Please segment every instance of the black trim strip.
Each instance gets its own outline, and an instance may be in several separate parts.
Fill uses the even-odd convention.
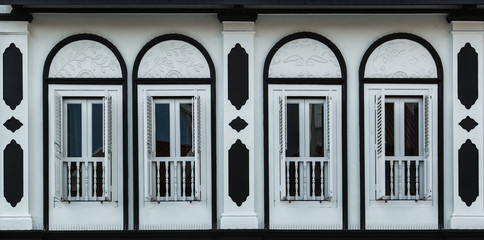
[[[264,141],[264,190],[264,225],[265,229],[269,229],[270,224],[269,211],[270,206],[269,199],[269,171],[268,122],[268,88],[269,84],[295,84],[342,85],[342,173],[342,222],[343,230],[348,230],[348,208],[347,163],[347,105],[346,69],[346,65],[343,57],[336,45],[326,38],[316,33],[310,32],[299,32],[287,36],[278,41],[271,49],[266,58],[264,65],[263,77],[264,79]],[[268,73],[270,64],[276,52],[285,44],[289,42],[301,38],[310,38],[318,41],[326,45],[335,55],[340,65],[342,77],[338,78],[269,78]]]
[[[230,5],[261,5],[278,6],[317,5],[342,5],[340,6],[351,5],[361,6],[368,5],[379,5],[388,6],[396,4],[392,1],[382,0],[347,0],[343,1],[337,0],[313,0],[309,1],[279,0],[166,0],[162,1],[156,0],[119,0],[114,3],[110,0],[85,0],[81,3],[84,5],[101,6],[107,6],[111,5],[116,6],[130,6],[134,5],[161,6],[188,6],[193,5],[197,6]],[[401,0],[397,2],[400,5],[410,5],[414,6],[423,5],[448,5],[471,4],[483,4],[484,1],[480,0],[422,0],[418,1],[410,0]],[[55,5],[76,6],[81,5],[79,1],[73,0],[0,0],[0,4],[40,5]]]
[[[443,229],[444,225],[444,216],[443,173],[443,99],[443,67],[440,57],[434,47],[426,40],[416,35],[408,33],[393,33],[385,36],[375,41],[367,50],[364,55],[360,64],[359,73],[360,83],[359,87],[360,137],[360,211],[361,217],[360,221],[361,229],[365,229],[366,220],[365,191],[365,149],[364,145],[365,141],[364,106],[364,84],[382,83],[391,84],[396,84],[400,83],[407,84],[437,84],[438,88],[438,171],[438,225],[439,229]],[[427,49],[433,58],[437,69],[437,78],[384,78],[380,79],[374,78],[364,78],[366,64],[369,57],[377,47],[386,42],[395,39],[406,39],[417,42]]]
[[[36,239],[40,240],[61,239],[108,239],[112,240],[119,239],[130,239],[134,240],[143,239],[198,239],[202,240],[211,239],[225,239],[229,240],[244,239],[277,240],[321,239],[339,239],[343,240],[368,239],[425,239],[431,240],[466,239],[470,240],[481,239],[484,234],[484,230],[353,230],[349,231],[341,230],[337,231],[305,230],[273,230],[261,229],[259,230],[208,230],[160,231],[138,231],[134,230],[126,231],[27,231],[0,231],[0,238],[5,239]]]
[[[137,55],[133,67],[132,77],[133,81],[132,93],[133,97],[132,101],[133,111],[132,119],[133,123],[133,178],[134,182],[133,191],[133,200],[134,204],[133,209],[134,227],[135,231],[139,229],[139,173],[139,161],[138,156],[139,154],[138,141],[138,85],[182,85],[186,84],[203,85],[210,85],[211,97],[211,157],[212,155],[211,164],[212,173],[211,176],[211,202],[212,214],[211,212],[212,223],[212,229],[217,229],[217,183],[216,144],[216,96],[215,73],[215,68],[212,60],[206,49],[196,40],[187,36],[173,33],[159,36],[153,39],[143,46]],[[210,78],[139,78],[137,75],[141,60],[148,50],[159,43],[168,40],[178,40],[186,42],[196,47],[202,53],[210,68]],[[186,230],[190,232],[193,230]]]
[[[128,141],[126,133],[128,132],[127,113],[127,72],[125,62],[120,53],[114,45],[105,38],[91,34],[76,34],[68,37],[62,40],[54,46],[49,53],[45,61],[43,71],[43,140],[43,156],[44,160],[43,165],[44,179],[43,202],[43,211],[44,229],[49,230],[49,217],[50,213],[49,208],[49,185],[49,128],[48,111],[49,107],[48,100],[48,85],[53,84],[99,85],[122,85],[123,123],[122,129],[123,133],[123,187],[123,220],[124,230],[128,229],[129,222],[128,182]],[[76,78],[48,78],[49,74],[50,66],[54,57],[60,49],[70,43],[79,40],[90,40],[99,42],[109,48],[115,55],[120,65],[122,73],[122,78],[114,78],[110,79],[100,78],[88,78],[84,79]]]
[[[23,7],[18,5],[12,5],[12,9],[10,13],[5,13],[0,14],[0,21],[27,21],[30,23],[32,22],[33,18],[33,16],[29,13],[27,13]]]

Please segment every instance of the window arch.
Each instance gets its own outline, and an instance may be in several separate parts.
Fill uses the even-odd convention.
[[[44,168],[46,172],[45,185],[50,187],[44,196],[44,203],[49,211],[49,219],[48,224],[50,229],[77,229],[80,220],[87,229],[95,225],[112,226],[108,229],[121,229],[127,224],[127,140],[125,136],[127,123],[125,102],[126,96],[126,68],[124,60],[114,45],[104,38],[93,34],[78,34],[66,38],[58,43],[49,53],[45,62],[43,76],[44,100],[44,137],[49,140],[44,142]],[[87,206],[91,207],[86,211],[74,211]]]
[[[366,210],[361,210],[365,215],[362,220],[368,228],[416,228],[424,224],[430,228],[437,228],[442,216],[441,182],[443,157],[442,149],[443,125],[442,116],[443,71],[440,57],[430,43],[418,36],[407,33],[395,33],[383,37],[374,42],[365,53],[360,66],[360,153],[361,192]],[[412,222],[405,216],[416,213],[413,211],[423,211],[427,217]],[[379,214],[388,214],[400,217],[385,220],[378,218]]]
[[[264,100],[265,114],[264,118],[265,134],[265,176],[268,176],[265,181],[267,191],[265,197],[269,228],[278,229],[305,228],[328,229],[342,229],[346,218],[344,210],[346,204],[344,179],[346,172],[346,129],[342,126],[346,126],[346,66],[340,51],[332,42],[319,34],[308,32],[300,32],[285,37],[275,44],[267,56],[264,67]]]
[[[135,141],[135,222],[139,229],[169,229],[210,229],[216,220],[214,213],[215,191],[215,72],[213,63],[208,53],[202,45],[192,38],[178,34],[166,34],[149,41],[139,52],[136,58],[133,71],[134,88],[133,88],[135,120],[137,125],[134,130]],[[159,218],[160,214],[171,218]]]

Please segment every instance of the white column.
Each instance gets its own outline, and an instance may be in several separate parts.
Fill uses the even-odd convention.
[[[254,131],[254,32],[254,22],[239,22],[223,21],[223,59],[224,63],[223,92],[223,130],[223,159],[223,168],[224,174],[223,185],[223,208],[221,211],[220,228],[224,229],[253,229],[258,228],[258,217],[255,212],[254,193]],[[228,151],[239,138],[249,151],[249,195],[240,207],[229,197],[228,155]],[[237,44],[240,44],[242,48],[248,53],[249,79],[249,97],[247,101],[240,110],[237,110],[228,99],[228,55]],[[240,132],[235,131],[228,124],[237,117],[238,116],[248,123],[247,127]]]
[[[483,146],[483,127],[484,123],[483,108],[483,103],[484,93],[483,82],[484,30],[484,22],[459,22],[453,21],[452,26],[453,48],[452,52],[453,56],[453,83],[452,87],[453,109],[453,175],[453,212],[450,219],[450,227],[460,229],[478,228],[480,229],[484,227],[484,193],[483,189],[484,185],[483,163],[482,162],[484,150]],[[458,54],[467,43],[473,47],[478,55],[478,99],[470,109],[467,109],[458,98]],[[477,199],[469,206],[463,201],[459,195],[459,150],[469,138],[479,151],[478,160],[479,164],[478,173],[478,177],[479,193]],[[468,116],[479,124],[469,132],[458,124]]]

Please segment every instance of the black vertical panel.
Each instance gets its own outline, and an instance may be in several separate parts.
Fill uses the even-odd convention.
[[[238,111],[244,105],[248,99],[249,93],[248,87],[249,81],[248,55],[244,48],[243,49],[239,43],[237,43],[234,48],[233,47],[228,55],[228,98],[232,104]]]
[[[23,196],[23,151],[21,147],[15,140],[11,140],[4,150],[4,196],[8,203],[10,203],[12,207],[15,207],[21,200]]]
[[[462,201],[465,202],[467,206],[471,206],[474,201],[475,201],[479,194],[479,184],[478,169],[479,165],[478,161],[478,150],[475,145],[471,140],[467,139],[465,143],[461,147],[458,151],[458,185],[459,189],[458,193]]]
[[[464,47],[460,51],[457,56],[458,62],[457,70],[458,80],[458,98],[463,105],[469,110],[478,98],[478,55],[473,47],[467,42]]]
[[[228,154],[228,174],[229,174],[228,178],[229,182],[228,189],[229,195],[234,202],[240,207],[245,201],[249,195],[249,151],[246,147],[246,145],[242,143],[239,138],[230,148]]]
[[[13,110],[19,105],[23,98],[22,87],[22,54],[15,44],[11,43],[9,47],[5,51],[3,55],[3,86],[4,84],[3,93],[3,98],[6,104]]]

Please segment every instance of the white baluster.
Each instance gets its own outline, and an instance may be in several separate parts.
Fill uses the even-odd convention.
[[[194,177],[195,173],[195,161],[191,161],[191,180],[190,178],[191,184],[191,198],[195,200],[195,191],[194,193],[195,179]],[[198,196],[198,193],[197,194]]]
[[[161,197],[161,193],[160,189],[161,187],[160,170],[160,163],[158,160],[155,164],[156,174],[155,173],[156,178],[156,190],[157,188],[156,195],[156,199],[159,201]]]
[[[315,166],[315,161],[312,161],[311,168],[312,177],[311,180],[312,191],[311,196],[312,194],[312,200],[315,200],[315,170],[316,164]]]
[[[96,201],[97,199],[97,162],[93,162],[93,196]]]
[[[290,162],[286,160],[284,163],[286,166],[286,194],[287,200],[291,200],[290,197],[291,197],[290,194]]]
[[[90,174],[88,170],[89,166],[89,162],[85,161],[84,163],[84,167],[85,173],[83,174],[85,183],[85,190],[84,188],[83,193],[85,200],[88,200],[89,194],[88,195],[89,189],[89,176]]]
[[[324,190],[325,181],[324,166],[325,166],[324,162],[321,162],[320,166],[320,170],[321,174],[320,172],[321,180],[320,184],[321,186],[321,200],[324,200],[325,196],[324,192],[325,188]]]
[[[419,160],[415,161],[416,173],[416,199],[417,199],[421,198],[419,196],[419,161],[417,161]]]
[[[410,161],[406,161],[407,169],[407,180],[406,178],[407,182],[407,199],[410,199],[410,164],[411,166]]]
[[[295,161],[295,199],[298,200],[299,194],[298,189],[299,191],[298,183],[299,185],[299,178],[298,180],[299,175],[298,170],[299,172],[298,168],[299,162],[297,161]]]
[[[393,199],[394,195],[394,162],[392,159],[390,162],[389,160],[390,166],[390,199]]]
[[[186,172],[185,174],[186,167],[186,163],[184,160],[182,163],[182,190],[181,195],[183,198],[183,200],[186,200]]]
[[[174,198],[175,201],[179,200],[177,198],[177,169],[178,161],[174,161],[174,174],[173,178],[174,186],[172,190]]]
[[[304,170],[303,168],[303,183],[304,181],[303,187],[304,185],[303,190],[303,199],[306,200],[307,200],[307,187],[308,189],[307,182],[307,172],[308,174],[307,167],[307,163],[305,160],[303,163]]]
[[[399,192],[398,199],[402,199],[404,197],[402,196],[404,192],[403,179],[403,171],[404,171],[402,166],[402,162],[401,160],[397,163],[399,163]]]
[[[67,197],[69,201],[71,200],[71,196],[72,182],[71,166],[71,162],[67,162],[68,174],[68,193]]]
[[[166,163],[165,161],[165,187],[166,189],[165,198],[167,202],[169,199],[169,185],[170,181],[168,173],[169,173],[170,163],[168,160]]]
[[[80,176],[80,162],[76,162],[76,174],[77,172],[76,179],[76,200],[80,200],[80,179],[81,181]]]
[[[104,199],[106,194],[105,193],[106,189],[107,191],[106,185],[105,177],[106,178],[105,174],[106,176],[105,171],[106,173],[105,168],[105,163],[103,160],[102,165],[102,192],[104,196],[101,197]]]

